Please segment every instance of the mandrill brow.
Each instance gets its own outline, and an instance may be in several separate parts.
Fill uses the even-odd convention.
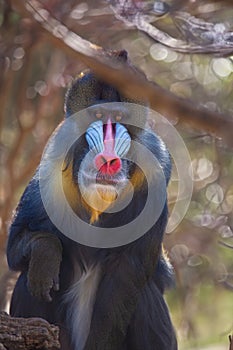
[[[113,247],[101,247],[84,245],[71,239],[54,224],[47,213],[41,194],[39,182],[39,167],[22,195],[11,223],[7,249],[8,267],[20,272],[12,297],[9,314],[16,317],[41,317],[60,327],[61,350],[177,350],[176,336],[170,317],[168,308],[163,296],[165,289],[173,283],[173,270],[163,249],[162,244],[168,216],[166,193],[166,186],[170,180],[171,166],[170,154],[163,142],[150,127],[140,128],[129,123],[131,117],[128,105],[137,101],[130,100],[114,88],[99,79],[89,70],[77,77],[67,92],[65,99],[65,120],[70,120],[74,114],[87,108],[88,122],[84,132],[74,143],[66,155],[61,174],[62,183],[65,196],[73,213],[86,223],[88,227],[102,230],[121,227],[136,219],[143,210],[149,194],[149,186],[156,189],[157,174],[152,160],[156,159],[164,176],[165,200],[158,218],[140,237],[125,244]],[[154,158],[146,163],[150,178],[146,177],[140,166],[132,161],[132,156],[139,157],[134,144],[138,144],[150,151]],[[55,215],[60,200],[57,196],[56,184],[52,175],[49,180],[55,187],[48,187],[45,197],[55,205]],[[118,211],[114,210],[117,201],[130,197],[126,206]],[[68,212],[64,211],[60,219],[67,219]],[[80,234],[80,228],[78,224],[74,229]],[[152,210],[156,211],[156,206],[152,202]],[[133,229],[129,229],[129,234],[134,235]],[[152,199],[156,199],[157,194],[153,193]],[[131,199],[130,194],[133,188]]]

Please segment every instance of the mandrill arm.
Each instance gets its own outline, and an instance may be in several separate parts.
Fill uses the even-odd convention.
[[[23,270],[28,269],[27,276],[27,283],[30,293],[34,296],[49,303],[52,299],[49,292],[53,289],[55,291],[59,290],[59,277],[60,265],[62,258],[62,246],[60,240],[54,235],[44,232],[37,232],[23,231],[17,235],[11,236],[8,242],[7,256],[9,267],[14,270]]]

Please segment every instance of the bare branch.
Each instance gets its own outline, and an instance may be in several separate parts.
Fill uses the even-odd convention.
[[[172,12],[171,17],[174,23],[183,34],[185,38],[185,40],[176,39],[163,31],[156,27],[155,23],[149,24],[156,18],[154,9],[152,8],[148,11],[147,4],[141,1],[141,6],[139,7],[133,0],[113,1],[110,2],[116,14],[117,18],[129,25],[130,24],[136,26],[136,28],[144,32],[158,42],[178,52],[187,53],[200,53],[205,54],[212,53],[220,55],[230,55],[233,51],[233,32],[228,32],[223,23],[214,24],[195,17],[185,12]]]
[[[219,244],[223,246],[228,248],[233,249],[233,245],[231,245],[227,243],[222,241],[218,241]]]
[[[26,16],[37,21],[39,25],[43,28],[42,32],[46,34],[46,40],[60,49],[85,63],[88,66],[102,79],[116,87],[120,91],[130,97],[148,100],[152,108],[171,120],[178,120],[181,124],[186,124],[200,131],[200,129],[224,139],[229,146],[233,147],[233,140],[232,135],[233,125],[233,121],[230,115],[219,114],[211,112],[205,109],[199,109],[190,102],[178,97],[153,83],[147,81],[143,75],[138,73],[129,65],[114,61],[110,53],[99,47],[83,39],[75,33],[68,30],[62,23],[50,16],[47,10],[43,10],[37,1],[33,2],[33,8],[27,1],[27,10],[22,2],[15,0],[11,0],[14,7],[22,16]]]

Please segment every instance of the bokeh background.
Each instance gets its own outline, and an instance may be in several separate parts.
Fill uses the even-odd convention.
[[[229,349],[227,338],[233,328],[233,165],[232,150],[224,140],[211,135],[205,130],[195,130],[190,126],[180,126],[178,118],[174,124],[183,139],[191,157],[194,189],[190,206],[181,224],[165,237],[165,246],[175,269],[176,277],[176,287],[167,292],[166,296],[178,336],[180,349],[205,349],[218,350]],[[83,63],[65,54],[63,50],[49,41],[34,19],[17,12],[10,1],[0,0],[0,7],[0,143],[0,223],[1,227],[0,242],[0,309],[6,306],[14,281],[14,275],[8,272],[5,257],[5,247],[8,228],[12,213],[25,187],[38,165],[46,142],[55,128],[63,118],[63,104],[65,91],[74,76],[87,67]],[[217,113],[227,113],[231,119],[233,108],[233,56],[193,53],[181,53],[163,45],[116,17],[109,1],[82,1],[41,0],[40,4],[56,18],[83,38],[108,49],[126,49],[133,64],[144,72],[147,78],[181,98],[192,101],[193,105]],[[172,1],[168,1],[168,5],[189,14],[227,27],[228,31],[233,30],[233,5],[228,1]],[[167,33],[174,34],[179,38],[181,34],[174,25],[175,11],[167,15],[153,18],[152,23]],[[169,202],[171,210],[176,199],[179,180],[174,167],[171,183],[169,187]],[[133,5],[139,7],[141,1],[133,1]],[[149,11],[153,2],[143,2],[150,3]]]

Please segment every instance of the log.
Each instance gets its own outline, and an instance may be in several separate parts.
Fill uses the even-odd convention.
[[[9,316],[6,312],[0,312],[0,350],[34,350],[38,349],[49,350],[53,350],[60,349],[59,336],[59,329],[57,326],[50,324],[45,320],[41,318],[17,318]]]

